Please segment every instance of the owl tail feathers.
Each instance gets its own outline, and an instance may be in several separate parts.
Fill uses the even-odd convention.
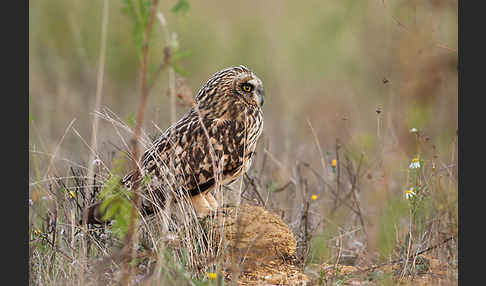
[[[102,213],[101,208],[101,206],[102,202],[98,202],[93,205],[89,206],[88,211],[87,219],[86,222],[87,224],[96,225],[100,225],[111,222],[109,221],[111,220],[104,220],[103,217],[104,213]],[[78,223],[80,226],[83,223],[82,218],[81,218]]]

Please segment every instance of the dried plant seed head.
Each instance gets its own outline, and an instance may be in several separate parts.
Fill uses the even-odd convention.
[[[378,105],[375,111],[378,115],[382,112],[382,106],[380,105]]]

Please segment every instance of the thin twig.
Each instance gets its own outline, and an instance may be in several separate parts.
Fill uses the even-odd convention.
[[[437,244],[420,251],[405,258],[401,258],[394,260],[390,262],[386,262],[378,265],[355,271],[348,274],[353,274],[371,271],[381,267],[394,264],[399,263],[405,260],[406,259],[413,259],[418,256],[422,254],[437,248],[438,247],[446,243],[454,238],[454,236],[451,236],[438,243]]]
[[[341,164],[339,156],[340,143],[338,138],[336,138],[335,152],[336,154],[336,167],[337,171],[336,184],[336,194],[332,210],[331,209],[331,214],[332,216],[334,212],[337,208],[337,205],[338,201],[340,198],[340,183],[341,171],[341,167],[340,169]]]
[[[156,74],[156,77],[160,71],[168,66],[168,76],[169,74],[168,81],[169,88],[170,106],[170,112],[171,124],[175,124],[177,119],[176,116],[176,105],[175,82],[175,73],[174,69],[171,65],[172,55],[173,42],[176,39],[171,39],[171,35],[168,29],[167,22],[161,11],[159,13],[158,11],[157,16],[164,32],[166,45],[164,49],[164,62],[160,66]]]
[[[147,84],[147,78],[148,68],[147,70],[148,57],[149,41],[155,14],[159,0],[153,0],[148,23],[145,32],[145,36],[143,46],[143,55],[141,69],[142,92],[141,97],[141,102],[139,107],[135,131],[132,148],[133,159],[132,164],[132,170],[138,170],[138,160],[139,156],[138,152],[138,142],[141,132],[142,125],[144,118],[146,106],[147,105],[149,92]],[[134,176],[132,180],[133,186],[134,203],[131,209],[129,227],[126,240],[128,253],[131,261],[125,267],[122,280],[122,285],[129,285],[130,278],[134,269],[131,262],[135,258],[136,252],[136,247],[133,246],[138,242],[137,230],[138,220],[136,219],[137,211],[140,207],[141,199],[138,188],[138,180],[139,172],[135,172]]]
[[[431,41],[434,45],[435,46],[440,48],[445,49],[451,52],[458,53],[458,50],[453,48],[449,47],[446,45],[437,41],[431,40]],[[391,13],[389,14],[392,19],[397,25],[399,27],[408,33],[411,33],[410,29],[409,29],[403,24],[393,15]],[[385,0],[382,0],[383,5],[385,9],[387,5]]]
[[[310,128],[313,135],[315,144],[318,150],[320,157],[320,159],[324,174],[328,173],[327,172],[327,164],[325,163],[326,159],[323,153],[316,133],[313,127],[308,119],[307,118],[307,122]]]
[[[59,150],[60,146],[64,140],[65,137],[68,132],[69,131],[76,120],[75,117],[68,125],[60,140],[59,141],[56,145],[56,147],[49,162],[44,178],[48,178],[47,177],[52,166],[54,166],[54,170],[55,168],[55,166],[53,164],[55,157],[56,157]]]
[[[341,240],[342,234],[340,230],[340,235],[336,238],[338,238],[337,241],[339,245],[338,252],[338,254],[335,261],[333,268],[333,270],[330,282],[328,283],[331,285],[333,285],[333,281],[336,275],[337,265],[338,265],[341,258],[342,252],[342,238]]]
[[[363,216],[362,215],[360,203],[357,197],[356,188],[357,190],[357,185],[358,181],[363,158],[364,154],[361,154],[360,161],[359,161],[356,173],[353,176],[353,168],[352,164],[347,156],[345,156],[348,162],[348,168],[347,166],[348,175],[351,181],[352,185],[350,193],[353,197],[354,202],[356,206],[359,220],[366,238],[367,241],[368,237],[368,236],[364,222]]]
[[[247,173],[244,173],[244,175],[248,180],[251,185],[252,185],[254,193],[255,193],[258,200],[260,204],[264,207],[265,207],[265,203],[260,194],[254,178],[250,177]],[[242,193],[243,195],[243,192]]]
[[[300,162],[299,164],[301,164],[306,167],[309,168],[316,177],[317,178],[326,186],[337,201],[341,204],[342,204],[358,215],[358,212],[350,205],[347,202],[340,198],[336,198],[337,196],[336,192],[333,187],[322,178],[321,174],[319,174],[316,170],[312,169],[310,165],[308,163],[304,162]]]

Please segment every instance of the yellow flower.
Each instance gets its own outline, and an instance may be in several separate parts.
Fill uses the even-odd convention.
[[[332,168],[333,167],[336,167],[337,165],[337,160],[335,159],[333,159],[331,163]]]
[[[316,195],[312,195],[311,198],[313,200],[317,200],[318,196]]]
[[[35,229],[34,231],[34,235],[37,236],[42,232],[38,229]]]
[[[207,273],[208,278],[212,280],[216,279],[217,278],[217,274],[215,273],[209,272],[211,273]]]
[[[69,194],[72,199],[73,199],[77,196],[76,195],[74,191],[70,191]]]

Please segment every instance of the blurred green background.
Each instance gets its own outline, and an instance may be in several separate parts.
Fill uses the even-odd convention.
[[[458,125],[458,53],[457,1],[394,0],[288,1],[275,0],[221,1],[189,1],[189,12],[176,14],[170,11],[177,1],[161,1],[159,9],[167,19],[169,31],[177,33],[180,49],[189,55],[177,63],[193,94],[214,72],[229,66],[243,64],[252,69],[264,82],[266,96],[264,110],[265,121],[256,166],[260,166],[265,147],[280,164],[269,161],[265,177],[278,183],[286,183],[286,176],[292,176],[297,160],[305,161],[318,170],[322,168],[316,141],[326,156],[326,165],[334,156],[336,137],[345,145],[350,154],[364,154],[368,179],[362,189],[364,210],[369,217],[371,228],[380,228],[380,214],[388,212],[387,199],[401,197],[406,181],[406,171],[411,158],[418,153],[415,135],[409,132],[412,127],[422,132],[438,157],[448,164],[457,160],[455,138]],[[89,142],[94,109],[103,7],[102,0],[57,0],[41,1],[31,0],[29,4],[29,149],[51,154],[57,152],[56,164],[66,164],[62,159],[85,165],[90,153],[84,141]],[[138,111],[140,92],[139,75],[140,63],[133,39],[132,22],[121,12],[122,1],[110,0],[102,106],[107,107],[125,121]],[[144,124],[147,133],[155,136],[157,132],[154,123],[164,130],[170,125],[169,99],[167,95],[167,72],[160,74],[151,93]],[[114,151],[112,143],[121,147],[120,138],[110,123],[101,120],[98,141],[101,150]],[[160,24],[156,21],[151,45],[150,64],[155,67],[162,59],[165,42]],[[293,208],[292,196],[285,193],[274,197],[282,208]],[[50,156],[41,157],[39,168],[48,164]],[[177,105],[178,117],[189,108]],[[73,125],[59,145],[68,125],[74,119]],[[30,176],[32,182],[36,179],[31,160]],[[379,242],[379,231],[369,231],[371,235]],[[424,147],[420,152],[433,152]]]

